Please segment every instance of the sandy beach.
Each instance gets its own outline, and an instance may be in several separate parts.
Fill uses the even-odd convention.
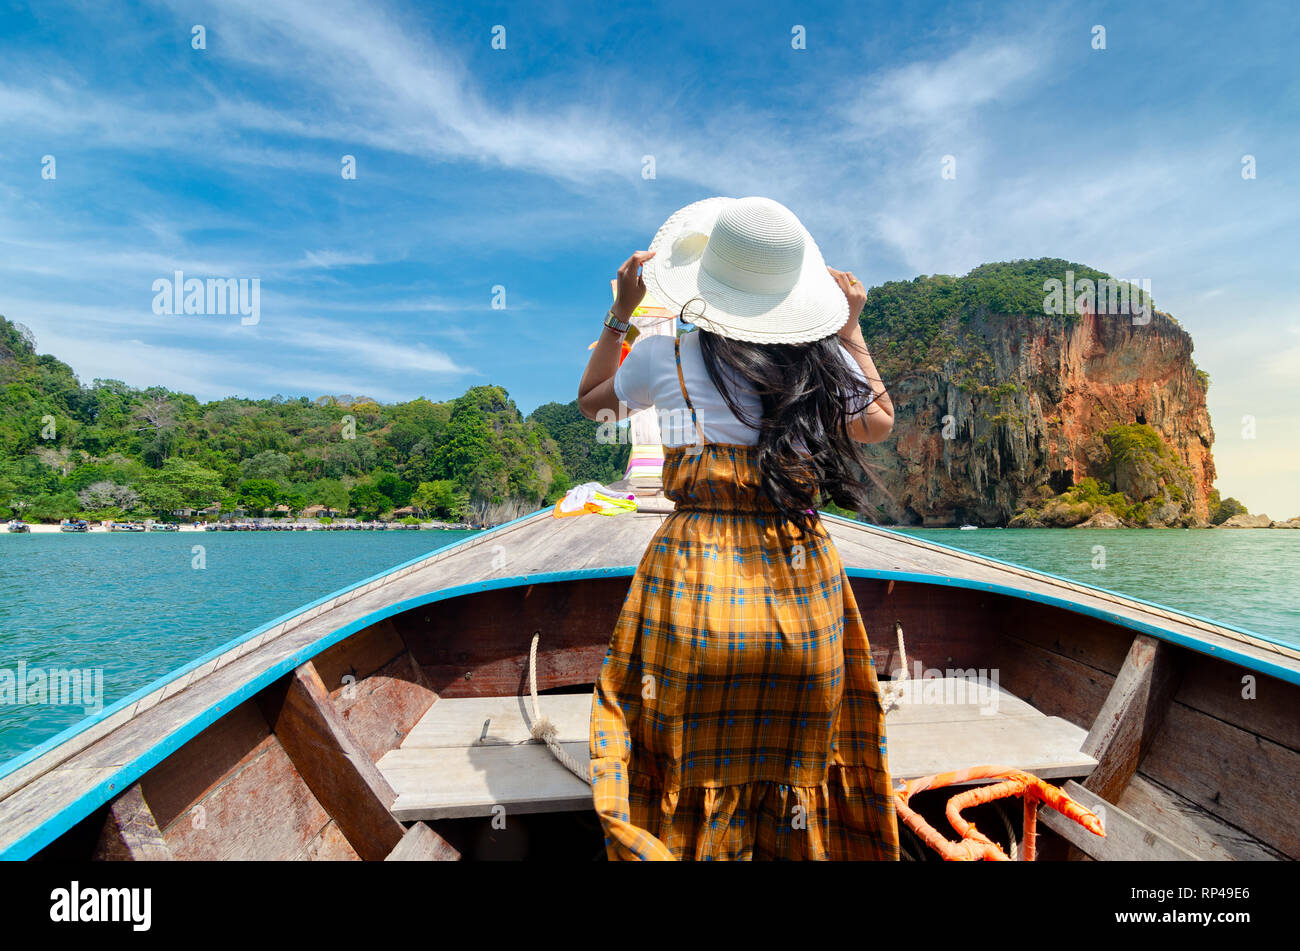
[[[77,534],[86,534],[73,532],[62,533],[60,524],[27,523],[30,533]],[[420,523],[420,530],[442,530],[463,529],[463,526],[438,522]],[[191,524],[178,524],[178,532],[205,533],[205,526]],[[309,523],[287,523],[296,526],[305,525],[307,529],[316,531],[329,530],[329,526]],[[103,525],[96,525],[88,528],[86,533],[111,533],[111,528]],[[171,534],[147,531],[141,532],[119,532],[115,534]],[[7,524],[0,524],[0,533],[7,533]],[[400,530],[406,527],[395,525],[386,530]]]
[[[30,533],[61,533],[61,525],[55,524],[27,523]],[[108,533],[111,529],[102,525],[87,528],[87,533]],[[202,532],[203,528],[189,524],[179,526],[179,531]],[[66,534],[82,534],[70,532]]]

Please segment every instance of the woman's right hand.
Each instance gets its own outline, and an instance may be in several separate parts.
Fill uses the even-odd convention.
[[[641,266],[657,253],[649,251],[636,251],[620,268],[617,276],[615,309],[615,315],[625,321],[629,319],[646,295],[647,289],[641,274]]]
[[[839,337],[846,339],[852,337],[855,332],[860,330],[859,317],[865,305],[867,294],[866,287],[850,272],[837,270],[828,266],[827,269],[844,294],[848,302],[849,316],[845,324],[838,332]]]

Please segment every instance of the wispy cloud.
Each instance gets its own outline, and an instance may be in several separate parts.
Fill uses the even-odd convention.
[[[306,251],[304,261],[307,266],[326,269],[364,265],[374,263],[374,255],[366,254],[360,254],[337,251],[320,250],[322,251]]]
[[[332,330],[323,328],[315,330],[301,330],[280,336],[290,339],[296,348],[328,356],[341,367],[370,367],[387,371],[408,371],[435,376],[476,374],[475,370],[458,364],[446,354],[421,345],[400,340],[391,341],[338,328]]]
[[[955,127],[970,127],[980,108],[993,103],[1013,103],[1029,97],[1033,91],[1032,83],[1047,75],[1053,56],[1048,33],[1040,28],[1032,31],[1021,28],[1017,33],[991,41],[987,36],[975,36],[965,45],[943,57],[906,63],[868,78],[863,92],[846,114],[863,138],[884,142],[906,129],[929,129],[940,135]]]
[[[202,9],[209,48],[189,50],[194,5],[176,0],[105,18],[92,4],[42,14],[40,31],[0,30],[0,312],[32,325],[43,345],[84,373],[219,393],[306,389],[408,397],[424,391],[450,396],[479,379],[508,379],[521,407],[571,397],[614,270],[675,208],[707,195],[770,194],[799,213],[831,262],[878,282],[1016,257],[1061,256],[1152,282],[1158,303],[1175,302],[1213,379],[1212,408],[1300,401],[1290,342],[1255,363],[1243,356],[1290,308],[1298,183],[1283,171],[1300,143],[1263,90],[1295,87],[1284,30],[1226,12],[1184,17],[1058,2],[1046,10],[1015,4],[883,8],[868,19],[851,4],[804,10],[810,48],[792,51],[786,28],[738,4],[695,9],[690,23],[669,10],[593,5],[487,15],[468,8],[350,0],[234,0]],[[179,269],[191,276],[260,276],[265,317],[259,326],[159,318],[149,312],[150,281]],[[1203,63],[1215,46],[1252,49],[1250,69]],[[1225,480],[1249,480],[1248,452],[1224,449]],[[1088,30],[1100,15],[1109,26],[1113,49],[1092,51]],[[1245,183],[1237,168],[1243,151],[1259,154],[1260,179]],[[509,50],[491,51],[489,27],[499,19],[509,28]],[[510,310],[487,311],[490,288],[507,287]],[[58,180],[41,180],[40,157],[57,155]],[[356,157],[356,180],[340,176],[342,155]],[[955,159],[956,178],[941,176],[945,155]],[[641,177],[647,154],[657,174]]]

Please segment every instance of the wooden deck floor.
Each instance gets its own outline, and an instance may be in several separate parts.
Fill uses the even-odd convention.
[[[398,794],[391,811],[402,821],[491,815],[498,805],[510,814],[591,809],[591,789],[561,765],[544,745],[530,741],[531,701],[525,696],[438,700],[402,743],[379,760],[379,769]],[[1046,778],[1085,777],[1097,761],[1080,751],[1087,732],[1060,718],[1048,717],[1007,692],[991,688],[977,695],[972,681],[919,681],[887,715],[890,769],[895,781],[980,765],[1016,766]],[[540,697],[543,714],[556,723],[563,748],[580,763],[587,760],[591,694]]]

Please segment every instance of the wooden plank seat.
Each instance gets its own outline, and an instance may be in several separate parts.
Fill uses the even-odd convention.
[[[544,745],[530,741],[531,700],[525,696],[437,700],[402,743],[379,760],[378,769],[397,793],[391,812],[401,821],[492,815],[498,805],[508,814],[588,809],[591,805],[591,789],[561,765]],[[953,679],[915,682],[887,715],[890,770],[896,781],[986,764],[1019,767],[1047,779],[1087,776],[1097,761],[1081,751],[1086,731],[1060,718],[1046,716],[1024,701],[994,687],[976,695],[971,682]],[[591,693],[540,697],[543,714],[555,722],[562,747],[581,763],[587,758]]]
[[[1071,781],[1065,784],[1064,789],[1073,799],[1091,809],[1102,821],[1106,834],[1105,838],[1094,835],[1077,824],[1047,808],[1040,810],[1040,818],[1047,826],[1092,858],[1098,860],[1129,861],[1185,861],[1216,857],[1227,858],[1220,848],[1218,856],[1208,850],[1203,854],[1198,854],[1178,844],[1083,786]]]

